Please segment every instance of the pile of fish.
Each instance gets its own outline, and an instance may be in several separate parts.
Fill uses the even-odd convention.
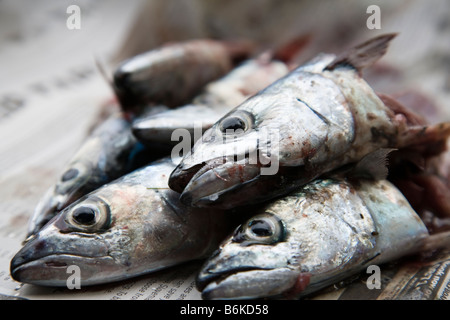
[[[300,298],[357,273],[372,264],[381,264],[422,251],[433,236],[441,231],[421,219],[425,211],[443,219],[450,218],[450,193],[447,181],[441,179],[435,162],[444,152],[450,129],[450,123],[430,124],[389,96],[376,93],[362,77],[362,70],[371,66],[384,55],[395,34],[387,34],[369,40],[339,55],[320,54],[306,64],[293,68],[289,61],[279,59],[275,51],[258,52],[252,43],[241,41],[194,40],[169,44],[124,61],[115,72],[112,84],[121,110],[96,127],[62,173],[60,178],[43,197],[32,216],[24,245],[11,261],[11,275],[16,281],[47,286],[66,286],[68,265],[78,265],[81,270],[81,286],[92,285],[127,279],[195,259],[207,259],[197,276],[197,286],[205,299],[225,299],[275,297]]]

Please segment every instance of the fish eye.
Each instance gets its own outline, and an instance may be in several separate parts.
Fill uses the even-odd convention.
[[[108,205],[98,198],[89,198],[84,201],[82,201],[73,207],[67,212],[66,217],[66,222],[74,229],[86,232],[95,232],[107,229],[109,227],[110,219],[110,211]]]
[[[231,115],[225,117],[221,120],[219,128],[222,133],[227,134],[232,134],[237,132],[235,131],[246,131],[252,127],[253,122],[253,118],[251,114],[247,112],[243,111],[238,111]]]
[[[222,121],[221,125],[222,131],[231,130],[235,131],[236,130],[240,129],[244,130],[245,128],[245,124],[243,120],[238,117],[233,116],[233,117],[226,118]]]
[[[282,221],[271,213],[266,213],[254,217],[248,221],[237,230],[232,241],[240,243],[243,245],[260,244],[273,244],[277,242],[283,241],[285,237],[285,229]]]
[[[79,172],[79,170],[75,168],[70,168],[64,173],[61,179],[63,182],[74,179],[74,178],[78,176]]]
[[[56,186],[56,193],[63,195],[73,191],[75,189],[84,184],[89,177],[89,173],[92,171],[88,163],[76,162],[68,169],[64,172],[60,179],[60,182]]]
[[[248,226],[251,233],[256,236],[259,237],[268,237],[272,236],[274,231],[271,224],[265,219],[262,219],[258,220],[254,220],[250,222]]]
[[[72,214],[73,219],[79,224],[84,225],[91,225],[95,223],[96,219],[96,211],[92,208],[86,206],[83,206],[76,208]]]

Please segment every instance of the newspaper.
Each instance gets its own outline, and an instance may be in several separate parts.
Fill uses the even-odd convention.
[[[352,300],[450,300],[449,296],[450,286],[450,252],[442,252],[431,259],[422,260],[418,259],[401,262],[403,263],[388,264],[380,266],[380,288],[371,288],[368,286],[369,278],[371,273],[366,271],[349,279],[350,283],[344,283],[342,288],[339,283],[324,290],[310,299]]]
[[[25,10],[34,5],[34,1],[23,1],[3,0],[0,6],[0,126],[0,298],[49,299],[175,300],[199,300],[202,296],[195,286],[195,276],[203,261],[194,261],[151,274],[120,282],[77,289],[42,287],[19,283],[11,279],[9,269],[10,262],[15,253],[21,248],[29,218],[40,198],[60,173],[63,166],[85,138],[87,131],[100,112],[100,106],[113,96],[109,85],[96,69],[95,61],[112,59],[127,36],[136,15],[140,10],[143,1],[132,2],[104,0],[96,2],[77,0],[76,4],[81,7],[81,29],[70,29],[67,23],[71,13],[66,11],[73,1],[39,1],[39,10]],[[425,262],[408,261],[380,267],[381,287],[369,289],[367,280],[370,274],[364,272],[349,280],[330,287],[308,298],[336,300],[353,299],[449,299],[450,283],[450,253],[446,252]],[[190,29],[191,35],[205,35],[196,29]],[[127,55],[135,54],[138,49],[128,48]],[[199,13],[191,8],[188,13],[195,17]],[[34,11],[34,15],[27,16],[28,11]]]
[[[115,284],[77,290],[46,288],[21,284],[11,279],[9,265],[14,254],[21,248],[29,218],[40,198],[61,172],[62,168],[86,136],[87,131],[101,111],[100,106],[112,98],[112,92],[107,82],[96,68],[96,60],[108,61],[121,45],[130,25],[143,2],[136,1],[130,2],[120,1],[79,1],[75,2],[81,9],[81,28],[77,30],[68,29],[67,20],[70,16],[66,8],[75,3],[68,1],[41,1],[37,9],[34,1],[1,1],[0,6],[0,41],[0,61],[2,73],[0,80],[0,197],[0,295],[4,297],[18,297],[33,299],[200,299],[200,294],[194,287],[195,271],[199,268],[198,261],[178,269],[169,269],[152,275]],[[28,7],[34,7],[36,14],[27,17]],[[13,16],[24,23],[13,22]]]

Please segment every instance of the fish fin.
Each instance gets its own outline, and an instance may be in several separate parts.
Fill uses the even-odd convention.
[[[398,142],[397,144],[399,148],[408,148],[418,152],[425,156],[439,155],[447,149],[447,140],[450,136],[450,121],[427,126],[416,125],[408,127],[398,138]]]
[[[110,88],[114,96],[114,100],[118,103],[121,110],[126,113],[127,110],[125,110],[124,105],[125,97],[121,91],[117,87],[114,83],[114,80],[112,76],[108,76],[108,74],[113,74],[110,72],[108,72],[105,63],[101,62],[99,58],[97,56],[95,59],[95,64],[97,69],[102,77],[108,85]]]
[[[407,125],[426,125],[427,123],[426,119],[420,115],[414,112],[392,97],[388,95],[380,93],[377,93],[377,95],[393,114],[392,113],[391,117],[395,117],[395,115],[402,115],[405,117]]]
[[[94,62],[95,60],[95,65],[100,74],[103,78],[109,85],[109,86],[113,87],[113,81],[112,77],[109,77],[106,68],[105,63],[101,62],[99,58],[97,57],[95,57]]]
[[[225,40],[221,41],[222,45],[224,46],[234,66],[244,61],[257,52],[257,46],[256,42],[252,40],[242,39],[236,39],[232,40]]]
[[[274,60],[279,60],[289,65],[298,65],[294,61],[297,56],[311,43],[312,35],[308,33],[306,34],[301,34],[300,36],[296,37],[288,42],[275,49],[272,55]]]
[[[439,121],[442,107],[440,107],[432,97],[428,95],[423,93],[416,89],[409,89],[390,95],[398,102],[405,106],[410,110],[417,114],[420,114],[422,118],[427,120],[428,122],[435,123]]]
[[[98,57],[95,57],[95,65],[98,71],[102,77],[108,85],[113,93],[116,100],[120,103],[121,107],[122,107],[121,99],[123,99],[123,98],[114,83],[114,80],[112,76],[108,76],[112,74],[108,69],[108,71],[105,63],[101,61]]]
[[[391,33],[389,34],[385,34],[371,39],[344,52],[341,55],[337,56],[335,60],[326,66],[324,70],[332,71],[337,68],[342,67],[352,67],[358,71],[360,71],[363,69],[372,65],[380,58],[386,53],[389,43],[398,33]]]
[[[436,155],[442,153],[446,147],[446,141],[450,135],[450,122],[446,122],[430,125],[427,122],[425,118],[406,107],[394,98],[384,94],[377,94],[387,108],[388,114],[392,121],[400,128],[402,133],[398,136],[397,147],[402,148],[408,147],[420,152],[423,156]]]
[[[368,179],[379,180],[386,179],[388,175],[389,171],[388,166],[388,155],[393,151],[397,149],[389,148],[380,148],[370,153],[365,156],[354,165],[351,170],[346,173],[347,178],[354,179]]]

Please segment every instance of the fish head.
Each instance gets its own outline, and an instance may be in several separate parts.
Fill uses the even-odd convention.
[[[381,232],[375,224],[370,212],[353,187],[346,183],[329,180],[313,181],[298,191],[264,206],[261,211],[237,228],[235,232],[224,241],[216,252],[206,261],[197,277],[197,285],[205,299],[248,299],[272,297],[295,298],[301,297],[339,281],[359,271],[368,263],[372,263],[372,258],[385,255],[381,248],[376,248],[377,238]]]
[[[92,177],[96,169],[92,162],[86,161],[76,161],[69,164],[65,171],[61,176],[60,180],[55,184],[54,191],[54,195],[57,203],[56,210],[60,211],[64,208],[82,195],[84,195],[84,189],[89,189],[86,185]]]
[[[201,223],[202,215],[190,216],[186,209],[183,216],[176,211],[184,209],[177,207],[178,195],[166,187],[160,190],[149,188],[134,176],[129,178],[135,182],[133,184],[123,181],[106,185],[74,202],[59,213],[36,234],[30,237],[11,261],[11,274],[14,279],[21,282],[49,286],[65,286],[68,278],[67,267],[78,266],[80,270],[81,285],[90,285],[120,280],[163,268],[184,261],[195,258],[206,250],[205,246],[210,245],[206,226],[203,231],[196,232],[191,237],[188,230]],[[152,175],[157,179],[160,173],[150,169],[146,176],[150,181]]]
[[[189,139],[188,144],[192,145],[192,139],[199,138],[204,130],[211,127],[216,121],[220,117],[227,112],[229,108],[225,108],[225,112],[222,108],[211,108],[208,106],[200,104],[189,104],[176,109],[172,109],[156,114],[152,114],[148,116],[144,116],[137,119],[133,122],[132,128],[134,136],[143,143],[150,145],[155,142],[170,144],[176,144],[178,138]],[[178,135],[179,132],[183,133],[187,131],[190,134],[186,136],[182,135]]]
[[[28,237],[36,233],[60,211],[71,203],[78,199],[87,192],[84,191],[89,189],[90,187],[88,183],[93,176],[93,172],[95,169],[92,164],[86,161],[77,161],[69,163],[64,172],[55,184],[47,190],[47,191],[38,203],[29,222],[27,236]]]
[[[124,173],[125,169],[134,165],[133,160],[139,156],[139,150],[132,156],[132,150],[137,145],[130,129],[130,125],[123,115],[119,114],[114,114],[97,127],[83,143],[63,169],[62,173],[41,199],[35,209],[28,228],[28,237],[36,233],[59,212],[69,205],[83,196]]]
[[[296,249],[290,245],[288,232],[285,223],[274,214],[270,212],[266,212],[254,216],[246,222],[238,227],[234,233],[220,245],[219,249],[214,253],[204,265],[198,275],[196,281],[197,287],[202,293],[203,299],[249,299],[261,297],[262,293],[266,296],[277,296],[282,294],[294,287],[298,280],[308,278],[308,274],[303,274],[292,264]]]
[[[258,198],[258,194],[267,200],[267,193],[261,189],[269,185],[272,191],[280,189],[278,185],[291,168],[296,168],[297,174],[296,179],[303,183],[309,182],[321,173],[317,168],[330,165],[331,160],[343,155],[349,148],[354,137],[353,118],[343,95],[332,81],[317,74],[300,70],[296,73],[281,79],[258,94],[250,98],[227,114],[206,131],[186,155],[170,176],[169,185],[173,190],[182,193],[182,201],[187,204],[197,206],[207,206],[212,205],[227,208],[241,204],[245,200]],[[239,196],[244,191],[250,193],[249,197]],[[295,77],[294,85],[291,81],[289,77]]]
[[[265,54],[256,59],[250,59],[246,61],[238,66],[225,76],[208,84],[202,93],[195,98],[192,103],[175,109],[171,109],[160,113],[138,118],[132,125],[133,133],[141,142],[146,143],[154,141],[158,141],[163,142],[174,141],[178,138],[176,129],[189,130],[194,142],[199,138],[195,131],[196,129],[201,134],[235,106],[241,104],[245,99],[263,89],[268,85],[287,73],[287,68],[285,64],[279,61],[269,59]]]
[[[24,245],[14,257],[11,262],[11,275],[16,281],[41,285],[64,286],[68,278],[67,267],[72,266],[82,267],[82,277],[88,279],[94,279],[114,267],[114,261],[108,254],[108,247],[103,238],[106,231],[110,230],[111,218],[111,212],[109,206],[101,198],[93,197],[87,197],[71,205],[55,216],[38,232],[27,238]]]

